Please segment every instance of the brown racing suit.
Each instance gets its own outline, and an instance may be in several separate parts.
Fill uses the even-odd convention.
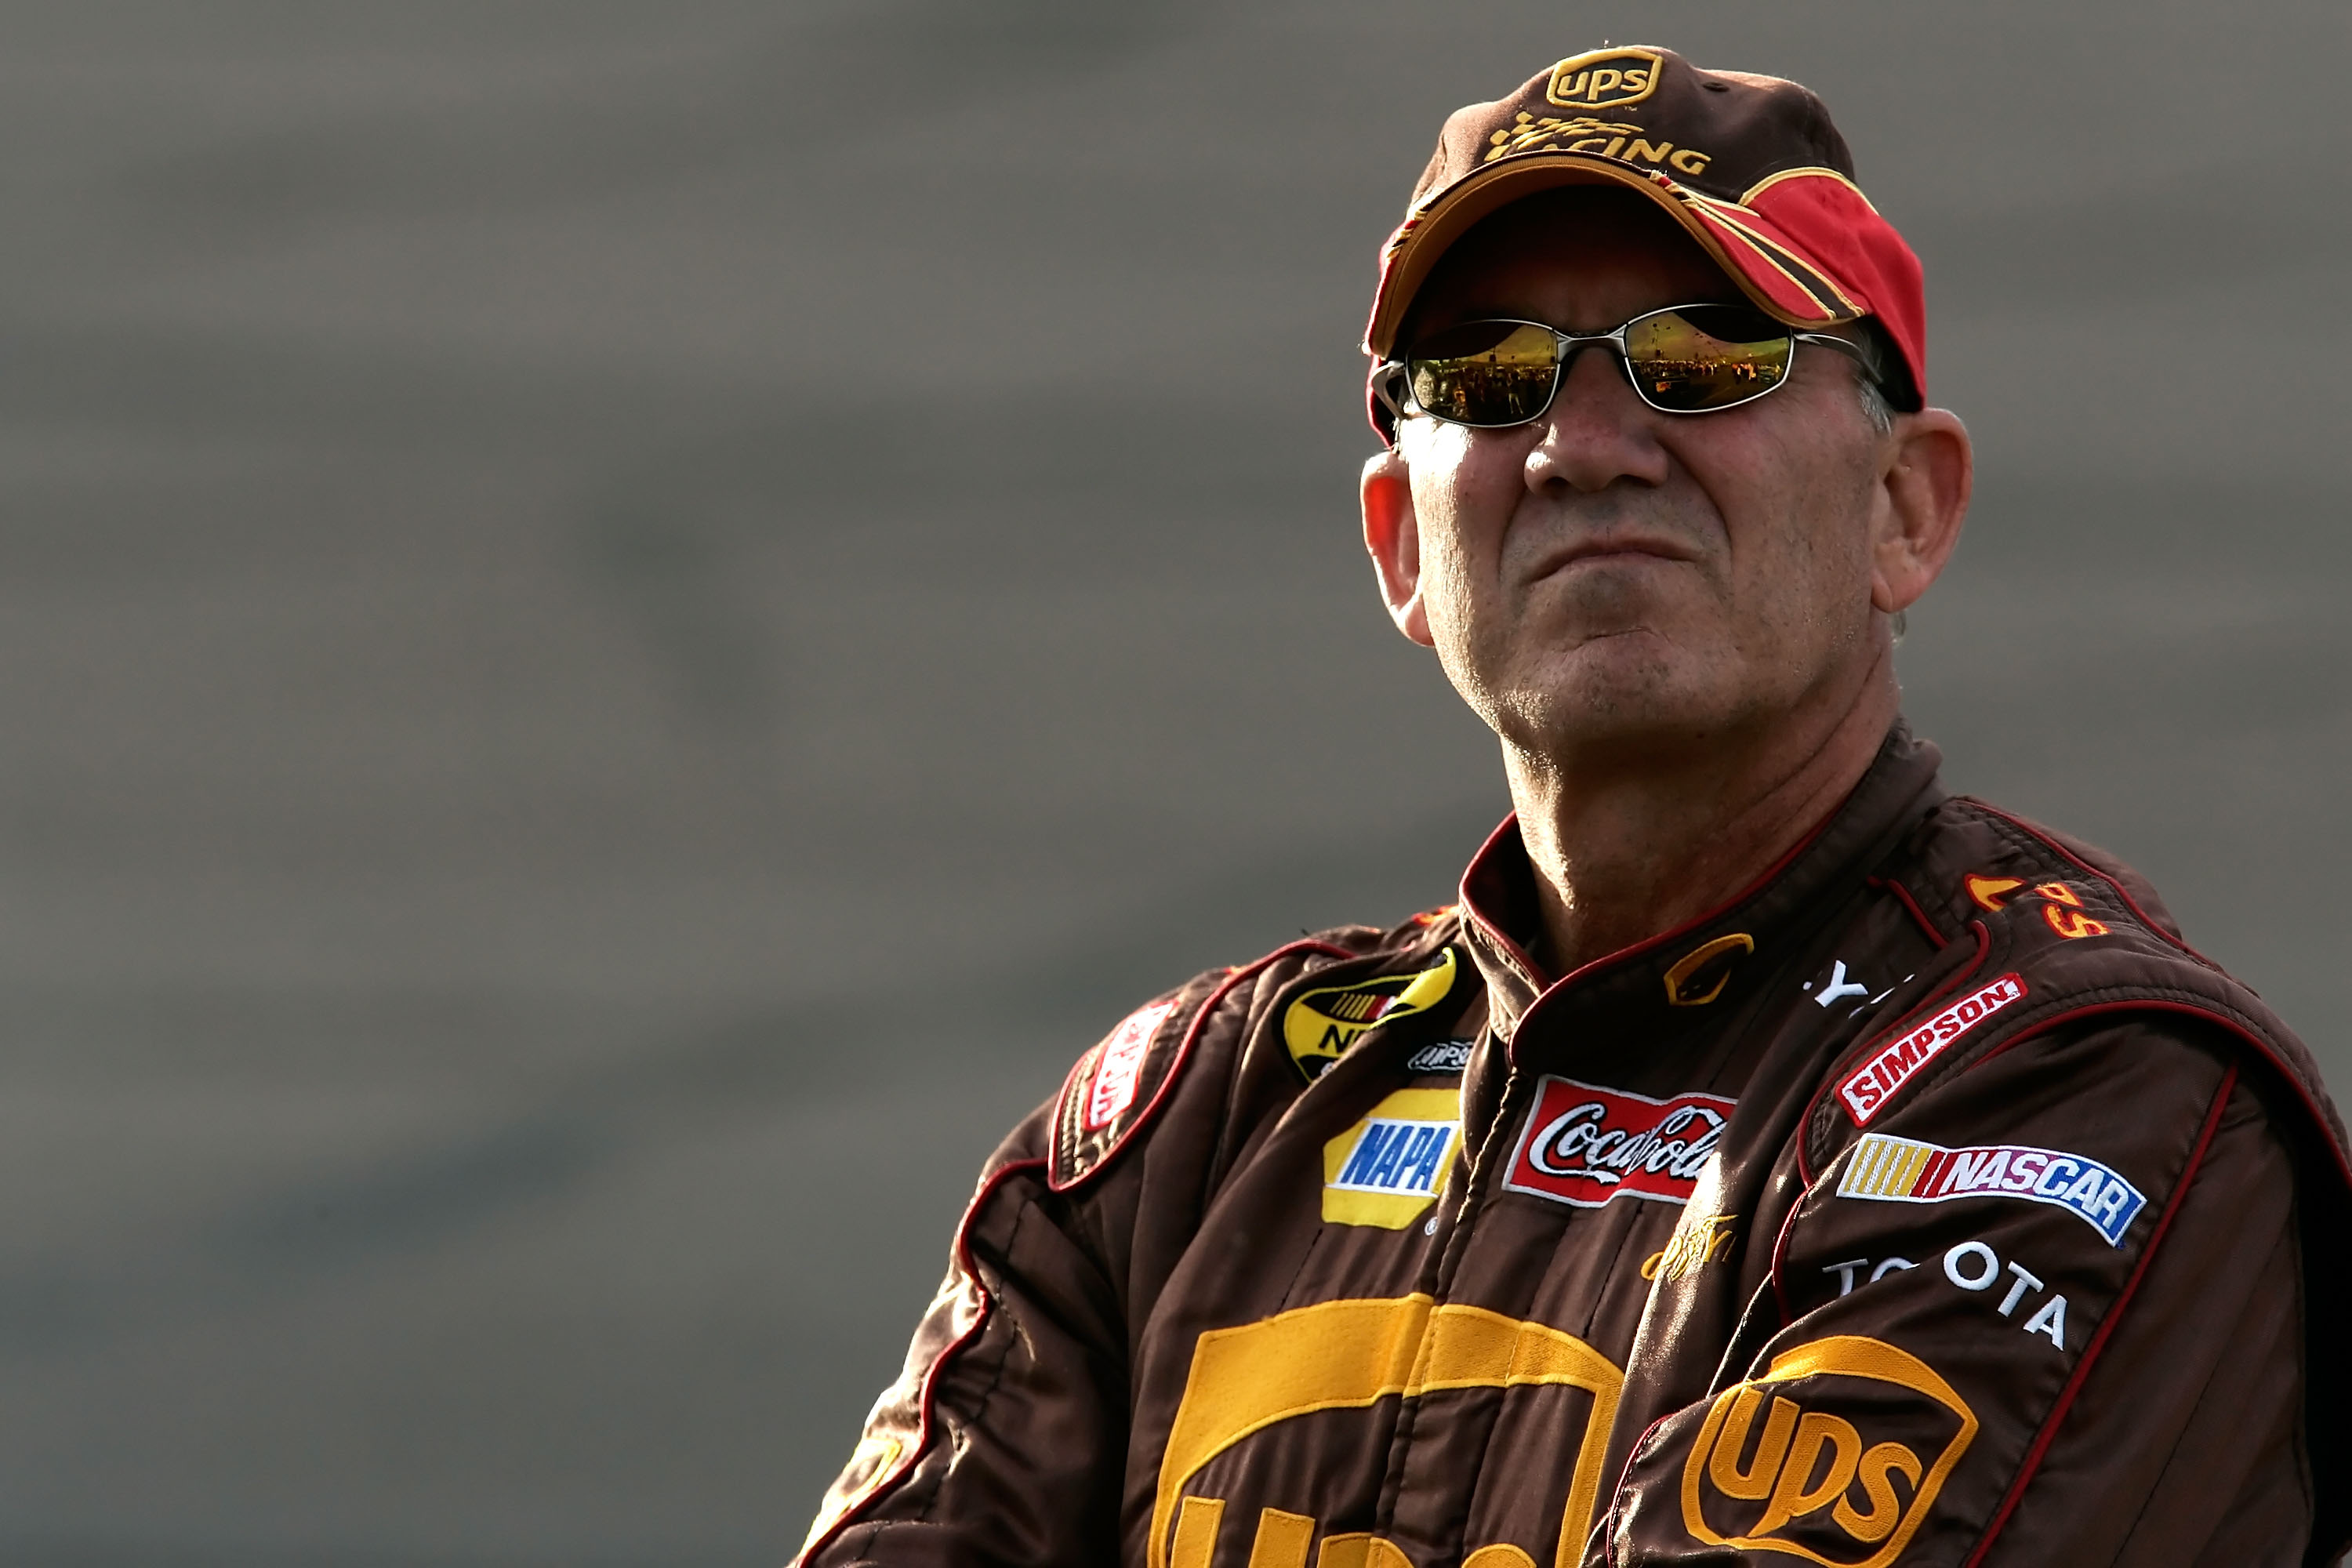
[[[1138,1564],[1138,1568],[1502,1568],[1537,1563],[2283,1563],[2333,1561],[2352,1531],[2341,1337],[2348,1190],[2343,1131],[2306,1052],[2250,992],[2184,946],[2148,888],[2115,861],[1936,785],[1936,753],[1900,728],[1830,822],[1750,891],[1702,921],[1553,980],[1527,955],[1538,922],[1531,868],[1508,822],[1465,873],[1459,903],[1384,933],[1348,928],[1196,979],[1120,1024],[992,1157],[957,1237],[949,1277],[811,1534],[807,1563]]]

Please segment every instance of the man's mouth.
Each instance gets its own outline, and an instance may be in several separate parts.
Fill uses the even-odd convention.
[[[1669,541],[1647,536],[1609,536],[1579,542],[1546,554],[1535,574],[1540,580],[1580,565],[1643,562],[1688,562],[1693,558],[1690,550]]]

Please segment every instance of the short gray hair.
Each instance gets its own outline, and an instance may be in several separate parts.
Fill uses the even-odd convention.
[[[1856,379],[1857,395],[1863,413],[1876,432],[1883,437],[1892,433],[1894,412],[1882,386],[1869,373],[1858,366]]]

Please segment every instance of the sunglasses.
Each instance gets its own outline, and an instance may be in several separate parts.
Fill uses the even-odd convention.
[[[1786,381],[1798,343],[1814,344],[1847,354],[1876,381],[1879,370],[1866,348],[1842,336],[1797,331],[1748,306],[1702,303],[1675,306],[1644,313],[1607,332],[1573,333],[1535,321],[1484,319],[1447,327],[1418,340],[1407,353],[1377,367],[1372,389],[1393,416],[1421,412],[1445,422],[1479,428],[1504,428],[1533,422],[1548,410],[1575,354],[1589,344],[1607,344],[1614,350],[1637,396],[1653,409],[1670,414],[1700,414],[1736,407],[1766,396]]]

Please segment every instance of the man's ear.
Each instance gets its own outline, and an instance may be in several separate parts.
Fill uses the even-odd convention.
[[[1391,449],[1369,458],[1363,468],[1360,489],[1364,542],[1376,571],[1384,602],[1401,633],[1423,647],[1433,646],[1422,598],[1420,542],[1408,467],[1396,450]]]
[[[1963,423],[1948,410],[1930,408],[1916,414],[1896,415],[1875,509],[1872,597],[1874,607],[1887,615],[1902,611],[1924,595],[1947,564],[1958,542],[1972,489],[1972,447]]]

